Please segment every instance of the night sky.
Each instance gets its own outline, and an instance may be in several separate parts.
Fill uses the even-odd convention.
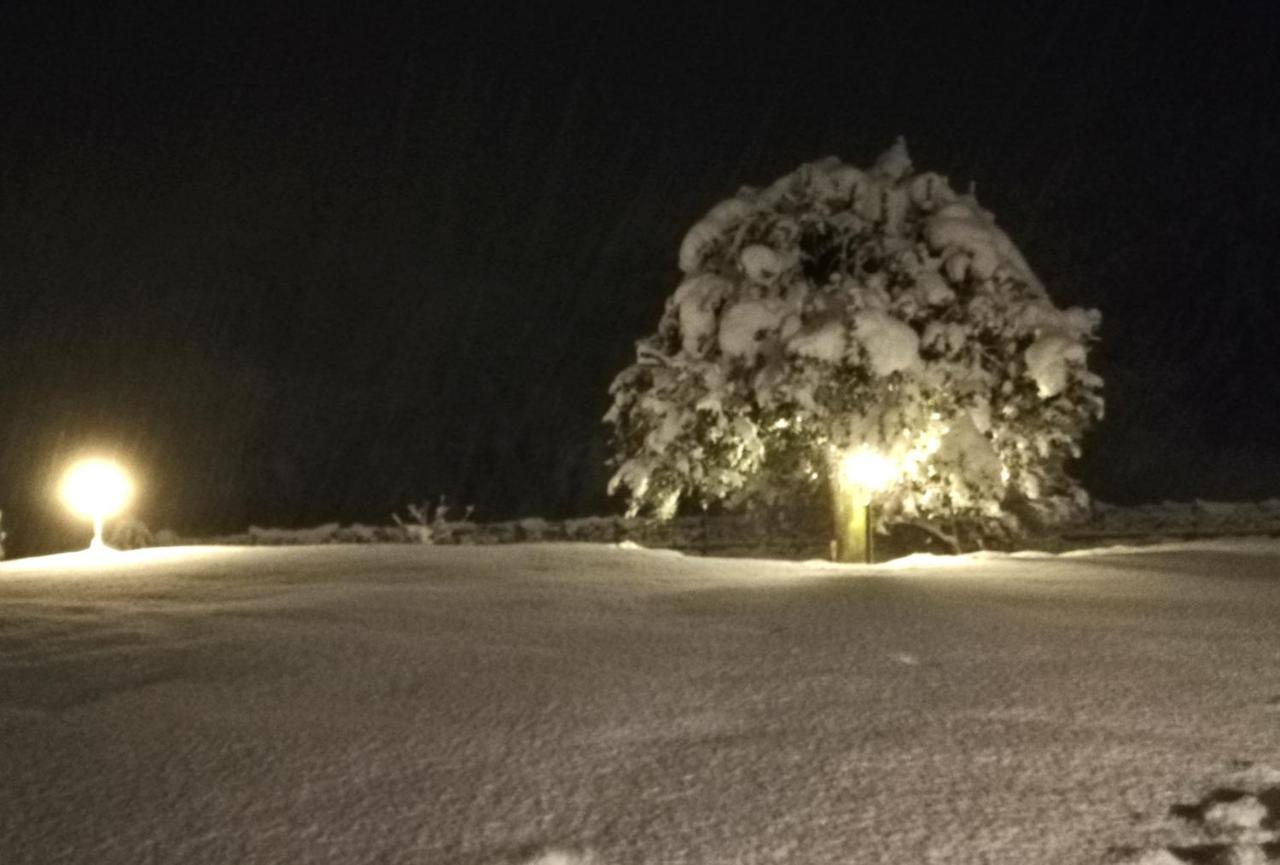
[[[716,201],[827,154],[865,165],[902,133],[918,166],[977,186],[979,197],[1029,258],[1058,304],[1100,307],[1104,329],[1091,363],[1107,380],[1108,413],[1076,471],[1096,497],[1122,503],[1189,498],[1246,499],[1280,495],[1280,171],[1280,4],[1116,2],[925,3],[586,5],[575,11],[538,3],[300,5],[230,1],[193,13],[135,4],[5,5],[0,51],[0,495],[11,554],[64,547],[85,534],[51,501],[50,484],[68,456],[87,448],[115,453],[138,469],[144,489],[136,513],[150,525],[192,532],[386,518],[408,502],[444,494],[488,517],[604,513],[606,388],[677,284],[676,251],[682,234]]]

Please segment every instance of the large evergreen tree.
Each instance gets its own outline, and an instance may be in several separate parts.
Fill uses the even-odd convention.
[[[839,468],[872,453],[890,461],[877,501],[880,525],[911,521],[962,546],[1016,534],[1028,521],[1060,519],[1088,503],[1085,493],[1065,470],[1088,426],[1102,414],[1101,379],[1086,368],[1086,347],[1100,322],[1097,311],[1058,309],[1015,246],[971,194],[957,194],[943,176],[915,172],[901,140],[866,171],[829,159],[803,166],[764,189],[747,188],[713,208],[686,236],[678,257],[684,279],[669,300],[656,333],[638,343],[637,360],[617,377],[611,389],[616,468],[610,489],[626,488],[632,510],[672,516],[681,500],[784,503],[832,493],[837,506],[849,494]]]

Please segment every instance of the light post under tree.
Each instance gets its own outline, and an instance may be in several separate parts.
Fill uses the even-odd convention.
[[[844,453],[839,459],[834,476],[834,512],[835,524],[834,559],[839,562],[872,564],[874,558],[873,498],[875,493],[887,488],[899,473],[892,460],[865,446]]]

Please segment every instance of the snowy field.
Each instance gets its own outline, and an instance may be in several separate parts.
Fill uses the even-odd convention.
[[[1197,863],[1280,861],[1280,541],[1233,541],[1061,556],[924,560],[868,568],[692,558],[599,546],[216,548],[148,549],[93,562],[74,556],[0,563],[0,864],[216,863],[720,865],[766,863]]]

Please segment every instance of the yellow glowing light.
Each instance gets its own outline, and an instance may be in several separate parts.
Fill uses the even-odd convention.
[[[133,495],[133,484],[120,466],[114,462],[106,459],[93,458],[82,460],[72,465],[63,478],[60,489],[61,497],[70,510],[78,516],[92,520],[94,524],[94,537],[90,547],[95,548],[103,547],[102,534],[102,524],[105,519],[119,513]]]
[[[866,447],[844,453],[840,461],[839,467],[841,479],[846,486],[869,493],[880,491],[890,486],[900,473],[898,466],[891,460],[879,453]]]

